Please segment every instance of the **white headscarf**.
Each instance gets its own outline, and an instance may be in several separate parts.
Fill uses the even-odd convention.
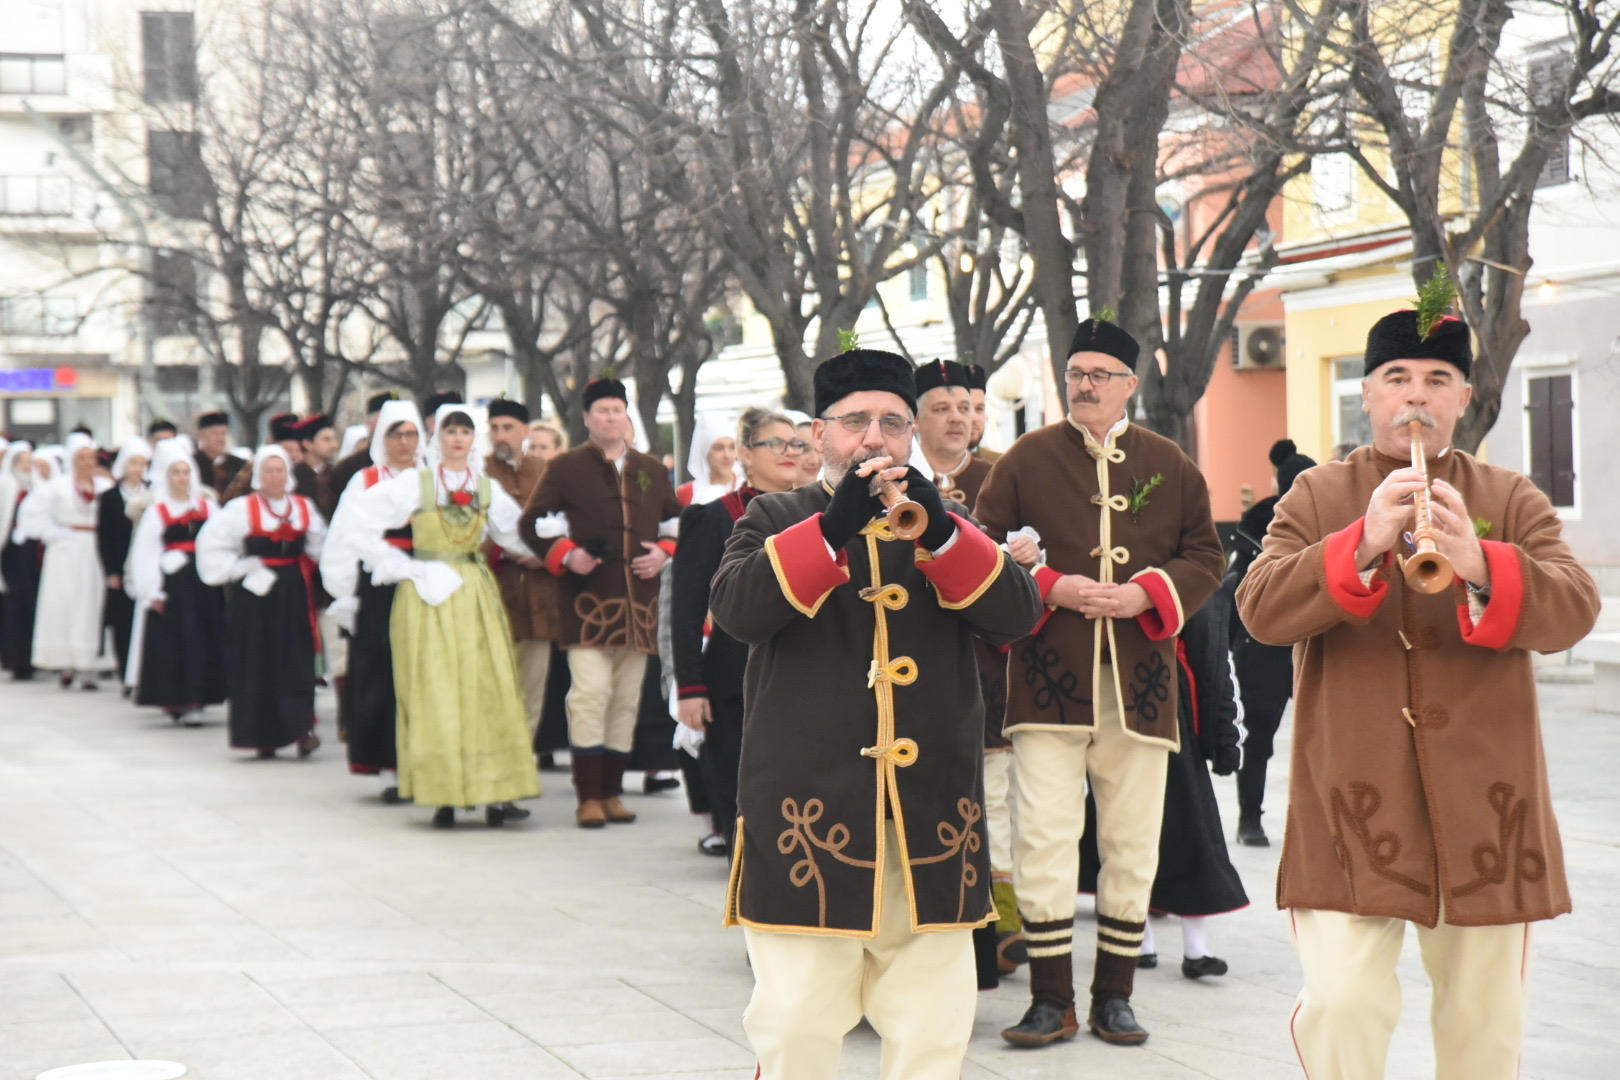
[[[69,434],[62,447],[65,460],[70,462],[73,455],[81,448],[97,449],[95,442],[91,436],[82,432],[74,431]]]
[[[149,473],[153,478],[153,489],[160,493],[159,497],[174,510],[200,506],[200,487],[193,458],[180,443],[180,438],[165,439],[155,450]],[[184,500],[175,495],[170,485],[169,469],[177,463],[186,465],[192,471],[188,495]]]
[[[436,411],[434,421],[434,435],[429,461],[435,463],[442,463],[444,459],[442,442],[445,417],[458,413],[467,416],[473,424],[475,435],[475,446],[468,454],[468,469],[474,473],[483,474],[483,457],[477,450],[477,436],[482,434],[479,412],[469,405],[461,403],[450,403],[439,406]],[[379,429],[381,429],[381,418],[379,418]]]
[[[416,402],[405,400],[389,400],[383,404],[378,416],[369,448],[370,458],[375,466],[386,466],[388,461],[386,438],[390,429],[400,422],[408,422],[415,426],[418,436],[415,464],[419,467],[425,463],[427,451],[426,431]]]
[[[702,412],[697,417],[687,461],[688,471],[699,486],[711,483],[708,456],[715,442],[724,437],[736,438],[738,416],[731,412]]]
[[[125,441],[121,447],[111,467],[111,473],[114,480],[121,483],[125,480],[130,459],[136,457],[146,458],[150,468],[154,454],[152,445],[144,438],[134,437]],[[176,440],[172,438],[162,442],[165,444]]]
[[[336,460],[340,461],[347,458],[356,451],[359,445],[367,436],[367,429],[365,424],[348,426],[344,431],[340,450]]]
[[[24,489],[31,486],[34,475],[31,466],[25,474],[17,475],[13,472],[18,458],[25,452],[32,453],[33,445],[26,440],[18,440],[9,443],[0,459],[0,480],[11,477],[17,480]]]
[[[293,473],[293,464],[287,452],[277,444],[272,443],[259,449],[253,457],[251,480],[252,491],[260,491],[261,485],[263,464],[269,457],[279,457],[285,463],[288,475],[286,490],[289,494],[296,490],[296,479]]]

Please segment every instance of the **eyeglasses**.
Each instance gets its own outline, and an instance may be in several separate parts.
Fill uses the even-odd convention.
[[[852,413],[839,416],[831,416],[822,418],[828,422],[839,422],[845,430],[854,433],[865,433],[875,420],[885,435],[898,436],[906,434],[914,424],[911,418],[896,414],[874,417],[864,413]]]
[[[1096,370],[1088,370],[1076,368],[1067,368],[1064,373],[1066,380],[1072,384],[1078,384],[1089,379],[1092,384],[1099,388],[1106,387],[1111,379],[1119,379],[1131,377],[1133,373],[1112,371],[1102,369]]]
[[[779,437],[774,437],[768,439],[745,444],[749,449],[766,448],[776,455],[799,456],[809,451],[811,445],[803,439],[785,440]]]

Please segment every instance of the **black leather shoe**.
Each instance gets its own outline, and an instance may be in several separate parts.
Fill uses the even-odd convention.
[[[397,786],[390,786],[383,789],[380,797],[382,802],[387,805],[396,805],[400,804],[404,801],[400,795]]]
[[[1211,956],[1205,956],[1196,958],[1184,958],[1181,965],[1182,974],[1189,979],[1198,979],[1208,976],[1221,976],[1227,974],[1228,966],[1224,960]]]
[[[677,789],[680,785],[680,781],[674,777],[656,777],[648,774],[644,777],[643,788],[643,793],[648,795],[660,793],[664,791]]]
[[[1246,846],[1269,847],[1269,839],[1262,825],[1258,814],[1252,815],[1245,814],[1240,816],[1236,837],[1239,843]]]
[[[1136,1021],[1127,998],[1113,997],[1094,1002],[1087,1024],[1094,1035],[1109,1043],[1119,1045],[1139,1045],[1147,1040],[1148,1034]]]
[[[1010,1045],[1027,1047],[1044,1046],[1056,1041],[1072,1038],[1078,1033],[1079,1028],[1074,1006],[1062,1007],[1046,1000],[1038,1000],[1033,1002],[1021,1021],[1016,1025],[1002,1031],[1002,1036]]]
[[[1156,953],[1141,953],[1137,958],[1137,963],[1136,965],[1138,969],[1155,969],[1158,965],[1158,958]]]
[[[498,810],[504,820],[513,822],[525,820],[531,816],[531,812],[509,801],[489,806],[486,810]]]
[[[999,970],[1001,974],[1009,974],[1016,971],[1018,967],[1029,962],[1027,941],[1022,930],[1002,932],[997,937],[997,949]]]
[[[455,809],[451,807],[438,807],[432,819],[432,826],[437,829],[448,829],[455,826]]]

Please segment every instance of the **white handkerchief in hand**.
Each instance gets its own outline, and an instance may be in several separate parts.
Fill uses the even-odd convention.
[[[699,753],[706,737],[706,731],[692,728],[685,724],[677,723],[672,745],[675,749],[684,751],[695,759],[699,757]]]
[[[356,629],[356,620],[358,609],[358,597],[350,597],[337,601],[328,606],[327,612],[342,629],[352,635]]]
[[[432,606],[438,606],[444,602],[463,585],[462,575],[444,561],[432,560],[421,563],[421,570],[414,578],[417,591],[423,601]]]
[[[189,553],[181,550],[167,550],[160,555],[159,564],[163,574],[173,574],[182,569],[190,559]]]
[[[261,566],[247,574],[242,580],[243,587],[259,597],[267,596],[276,584],[277,580],[275,572],[269,568]]]

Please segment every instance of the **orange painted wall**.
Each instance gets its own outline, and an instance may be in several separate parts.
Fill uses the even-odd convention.
[[[1239,371],[1232,368],[1230,344],[1223,350],[1207,389],[1195,410],[1199,465],[1210,487],[1213,518],[1219,522],[1236,521],[1242,514],[1241,486],[1252,485],[1256,500],[1272,495],[1273,471],[1267,455],[1273,443],[1287,435],[1286,373],[1282,371]]]

